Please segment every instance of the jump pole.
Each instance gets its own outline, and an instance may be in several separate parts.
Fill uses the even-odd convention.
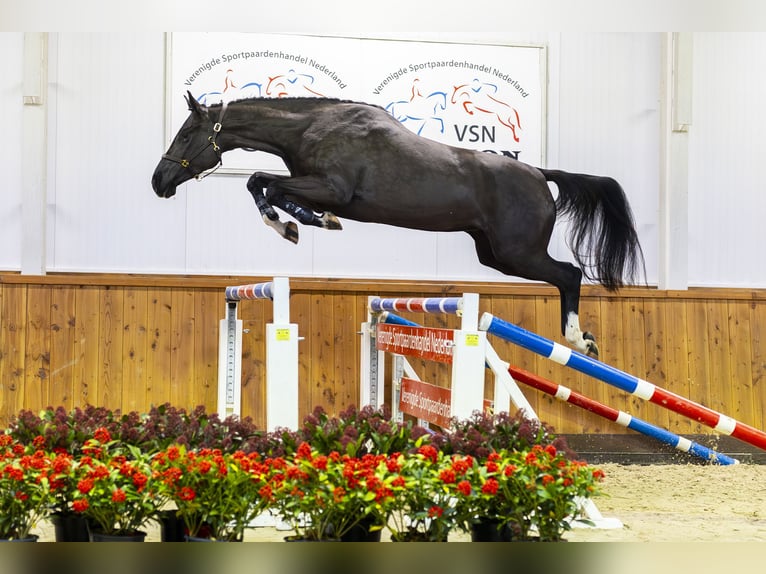
[[[626,373],[558,343],[554,342],[487,313],[483,313],[479,325],[480,329],[550,359],[555,362],[591,376],[631,394],[694,420],[710,427],[722,434],[729,435],[762,449],[766,450],[766,433],[652,384],[647,381]]]
[[[266,415],[268,430],[273,430],[279,427],[297,429],[299,424],[298,413],[298,325],[290,323],[289,306],[290,290],[288,277],[275,277],[271,282],[225,287],[226,317],[220,322],[219,344],[218,412],[222,418],[231,415],[241,416],[241,390],[242,320],[237,317],[238,303],[245,300],[271,300],[273,304],[273,322],[266,325]]]
[[[558,384],[522,369],[510,365],[509,372],[514,379],[543,392],[559,400],[579,407],[625,427],[648,436],[673,447],[680,451],[690,454],[712,463],[724,465],[736,464],[740,461],[723,454],[628,414],[598,402],[563,385]]]

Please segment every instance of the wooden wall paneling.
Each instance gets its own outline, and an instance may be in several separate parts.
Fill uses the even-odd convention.
[[[749,301],[729,300],[728,305],[729,339],[729,348],[731,371],[731,378],[729,382],[723,382],[724,387],[730,386],[730,412],[726,413],[737,420],[750,425],[754,425],[756,418],[753,396],[752,371],[752,359],[749,323],[750,316]]]
[[[762,301],[750,301],[750,338],[752,357],[751,377],[753,397],[754,419],[753,426],[763,430],[766,426],[766,303]]]
[[[2,285],[1,289],[2,297],[0,301],[0,414],[1,418],[0,425],[5,426],[24,406],[25,380],[26,316],[27,296],[28,290],[26,285]]]
[[[147,352],[148,336],[147,327],[148,305],[148,287],[132,287],[125,290],[123,317],[123,362],[124,360],[122,395],[120,405],[122,412],[138,411],[142,412],[147,410],[146,390],[147,384]]]
[[[690,395],[692,391],[689,379],[689,350],[687,332],[687,306],[685,300],[659,300],[660,306],[665,308],[665,331],[664,346],[666,381],[666,389],[679,395],[691,399]],[[668,430],[683,436],[693,431],[693,423],[690,419],[679,414],[668,411]]]
[[[730,404],[732,375],[731,371],[729,345],[729,333],[728,306],[726,301],[716,300],[708,301],[707,315],[708,323],[707,328],[709,333],[708,346],[710,351],[711,369],[708,375],[711,379],[710,408],[729,416],[734,416],[728,412]]]
[[[218,290],[206,289],[195,292],[194,309],[195,322],[194,328],[195,386],[195,405],[210,405],[217,404],[218,380],[218,364],[219,320],[223,318],[223,297]]]
[[[50,322],[51,290],[48,286],[31,285],[28,289],[28,296],[26,314],[26,329],[24,375],[24,392],[23,407],[35,409],[37,405],[48,405],[49,401],[50,369]]]
[[[171,291],[171,373],[169,397],[171,404],[188,409],[192,409],[197,406],[194,402],[195,366],[194,348],[194,326],[196,319],[194,315],[194,291],[189,289],[177,288]],[[213,409],[217,408],[217,404]]]
[[[621,301],[624,326],[624,338],[623,343],[625,364],[622,370],[637,377],[646,378],[647,374],[646,347],[644,300],[639,298],[626,298]],[[608,405],[650,422],[645,401],[632,396],[628,393],[610,385],[602,383],[608,387]]]
[[[145,399],[148,406],[157,406],[170,401],[171,362],[172,300],[171,288],[153,288],[147,295],[147,330],[146,353],[146,388]]]
[[[266,406],[267,395],[266,376],[266,341],[265,326],[273,318],[272,304],[267,301],[243,301],[238,304],[238,316],[243,322],[242,370],[241,375],[242,417],[250,416],[259,428],[267,429]],[[225,304],[223,294],[220,298],[219,321],[225,317]]]
[[[558,308],[558,298],[554,296],[541,296],[535,298],[535,319],[531,327],[524,327],[529,330],[557,342],[561,342],[560,314]],[[541,398],[541,406],[538,416],[540,420],[550,425],[559,433],[566,433],[577,424],[570,424],[567,418],[568,412],[562,402],[544,393]],[[555,382],[561,382],[564,377],[557,364],[547,358],[536,354],[533,373]]]
[[[331,329],[326,326],[334,326],[334,319],[333,294],[315,293],[312,297],[310,320],[310,326],[308,336],[312,342],[312,361],[308,383],[310,401],[309,408],[320,406],[329,412],[336,412],[336,402],[337,392],[334,378],[335,366],[334,338]]]
[[[626,372],[627,364],[625,353],[625,326],[623,316],[623,308],[618,297],[608,297],[600,299],[601,309],[601,325],[600,336],[596,338],[599,345],[600,360]],[[622,400],[619,405],[612,404],[614,395],[610,386],[591,377],[582,375],[582,391],[588,396],[610,407],[619,409],[625,406]],[[627,432],[622,426],[595,415],[590,415],[598,420],[593,419],[593,426],[582,430],[584,432],[618,434]]]
[[[689,299],[686,303],[687,311],[687,323],[686,330],[687,334],[689,391],[688,399],[707,407],[712,408],[712,381],[710,345],[710,332],[708,328],[708,306],[706,300]],[[693,420],[689,431],[696,434],[709,432],[709,427]]]
[[[74,383],[73,377],[77,358],[74,353],[74,344],[76,332],[75,286],[54,286],[51,290],[50,323],[50,378],[48,403],[52,406],[63,406],[70,411],[73,405]]]
[[[111,408],[120,408],[122,396],[124,363],[123,358],[123,339],[124,335],[123,322],[123,304],[125,297],[125,289],[121,287],[109,287],[101,289],[101,324],[99,340],[99,379],[91,396],[91,404]]]
[[[533,330],[535,326],[535,297],[527,296],[512,296],[512,310],[509,316],[500,318],[528,330]],[[538,357],[533,353],[514,344],[507,342],[502,342],[509,354],[509,363],[522,369],[535,373]],[[538,416],[542,418],[541,410],[546,402],[545,394],[528,388],[526,396],[530,398],[530,403]],[[491,338],[496,342],[501,339]]]
[[[360,337],[358,334],[363,318],[358,315],[356,302],[357,296],[354,292],[347,294],[337,294],[333,296],[333,328],[334,336],[333,343],[335,358],[334,366],[335,390],[335,404],[337,409],[343,410],[350,406],[358,406],[359,400],[359,361],[361,345]]]
[[[605,323],[606,317],[602,316],[601,298],[595,297],[582,297],[580,303],[580,321],[582,330],[593,332],[600,349],[604,344],[604,335],[609,328]],[[559,382],[600,402],[604,403],[604,385],[572,369],[559,366],[560,378]],[[564,412],[569,420],[568,425],[572,433],[589,433],[603,426],[606,421],[600,417],[578,407],[562,403],[566,408]],[[563,335],[558,335],[554,340],[566,346],[570,346]]]
[[[655,385],[670,390],[666,367],[667,342],[665,336],[665,308],[662,301],[658,299],[646,299],[644,303],[644,317],[646,360],[646,369],[643,377]],[[643,400],[646,407],[647,418],[651,418],[652,423],[663,428],[669,428],[671,417],[668,410],[651,404]]]
[[[101,288],[87,286],[79,286],[75,292],[75,333],[73,345],[73,357],[74,363],[72,376],[73,380],[73,405],[96,404],[97,399],[96,395],[100,373],[99,362],[99,343],[102,324],[101,318],[102,312],[100,302]]]

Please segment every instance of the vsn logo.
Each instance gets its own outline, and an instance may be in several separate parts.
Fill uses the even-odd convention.
[[[446,143],[452,143],[462,147],[469,147],[518,159],[521,150],[515,149],[498,149],[498,145],[508,148],[520,143],[523,134],[521,118],[518,110],[502,98],[497,85],[476,79],[444,89],[426,89],[420,78],[415,78],[405,98],[389,102],[384,108],[395,118],[417,134]]]

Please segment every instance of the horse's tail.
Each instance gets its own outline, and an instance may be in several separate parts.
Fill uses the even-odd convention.
[[[557,214],[568,217],[571,223],[567,243],[587,278],[598,282],[609,290],[615,290],[624,285],[625,280],[634,281],[640,267],[645,277],[645,263],[635,226],[632,212],[622,187],[613,178],[540,169],[546,179],[557,184],[559,192],[556,201]]]

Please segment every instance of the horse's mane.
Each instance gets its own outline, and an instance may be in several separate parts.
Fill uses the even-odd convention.
[[[226,105],[240,105],[257,104],[261,102],[288,102],[291,104],[314,103],[345,104],[352,104],[377,108],[386,111],[381,106],[371,103],[346,99],[323,97],[293,96],[278,98],[261,97],[251,97],[232,100]],[[209,109],[217,109],[224,105],[220,102],[208,106]]]

